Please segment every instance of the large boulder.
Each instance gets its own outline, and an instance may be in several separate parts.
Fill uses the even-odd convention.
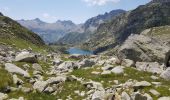
[[[5,70],[9,71],[8,72],[21,75],[25,77],[30,77],[29,73],[25,71],[17,66],[11,63],[6,63],[5,66]]]
[[[123,74],[124,71],[123,66],[117,66],[110,71],[113,72],[115,74]]]
[[[32,65],[32,67],[34,70],[43,72],[43,70],[41,66],[39,64],[35,63]]]
[[[161,66],[159,63],[155,62],[136,62],[136,65],[135,63],[137,70],[141,71],[145,71],[153,73],[160,74],[163,72],[164,66]]]
[[[166,80],[170,80],[170,67],[168,67],[165,71],[161,73],[160,77],[164,78]]]
[[[72,61],[67,61],[65,62],[64,62],[58,66],[55,67],[56,70],[61,70],[66,71],[70,69],[76,69],[78,66],[77,67],[76,62]]]
[[[8,95],[3,93],[0,93],[0,100],[6,100],[8,97]]]
[[[170,54],[170,47],[164,44],[164,43],[157,39],[149,37],[150,36],[140,35],[132,35],[128,37],[128,38],[118,50],[118,54],[119,58],[124,59],[130,59],[136,62],[138,61],[143,62],[155,62],[164,63],[166,65],[169,60]]]
[[[79,67],[90,67],[94,65],[95,65],[96,62],[92,59],[87,59],[87,58],[83,60],[79,63]]]
[[[36,81],[33,86],[33,88],[39,92],[43,92],[48,86],[48,82],[44,81]]]
[[[33,63],[37,63],[37,61],[38,63],[37,58],[35,54],[24,51],[24,52],[19,53],[15,58],[15,61],[24,62]]]
[[[66,76],[60,76],[56,77],[53,77],[49,78],[46,82],[49,84],[57,84],[61,82],[65,82],[66,78]]]
[[[104,100],[105,98],[105,91],[95,91],[92,96],[92,99],[90,100]]]

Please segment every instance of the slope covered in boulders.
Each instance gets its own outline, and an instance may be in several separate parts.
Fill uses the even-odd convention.
[[[68,99],[79,100],[127,100],[170,100],[170,84],[169,86],[170,79],[169,68],[168,68],[155,62],[138,62],[134,63],[134,61],[127,59],[123,59],[121,60],[116,57],[110,56],[100,56],[93,55],[89,56],[73,55],[65,55],[54,53],[42,54],[44,53],[36,53],[32,51],[24,49],[25,50],[17,50],[7,46],[0,45],[0,100],[38,100],[53,100],[60,99],[64,100]]]

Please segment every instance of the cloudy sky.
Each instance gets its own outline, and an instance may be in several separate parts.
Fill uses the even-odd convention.
[[[39,18],[44,21],[49,22],[54,22],[60,19],[61,20],[71,20],[76,23],[82,23],[89,18],[95,16],[99,14],[104,14],[102,13],[108,12],[112,10],[117,9],[131,10],[135,8],[140,5],[148,3],[151,0],[0,0],[0,12],[1,12],[5,15],[17,20],[20,19],[30,19]]]

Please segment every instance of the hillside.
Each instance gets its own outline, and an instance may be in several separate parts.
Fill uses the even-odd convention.
[[[31,30],[36,33],[47,43],[55,43],[59,39],[65,35],[71,32],[79,32],[83,31],[81,29],[81,25],[77,25],[75,24],[71,21],[62,21],[58,20],[57,22],[53,23],[48,23],[44,22],[37,18],[36,19],[30,20],[18,20],[19,23],[25,27]]]
[[[88,40],[95,32],[100,25],[101,24],[108,22],[116,16],[120,14],[125,12],[124,10],[118,9],[116,10],[112,10],[111,12],[99,15],[91,18],[86,21],[82,26],[83,32],[71,32],[71,33],[66,35],[60,39],[59,38],[58,42],[63,42],[61,43],[76,45],[76,44],[80,44]]]
[[[83,45],[86,48],[91,48],[91,49],[96,51],[96,53],[98,52],[102,52],[114,47],[118,44],[120,44],[124,42],[130,34],[139,34],[145,29],[158,26],[170,25],[170,3],[168,2],[163,2],[161,3],[157,2],[155,3],[149,3],[145,5],[140,6],[137,8],[133,10],[126,13],[120,15],[116,17],[110,22],[100,25],[97,31],[91,39]]]
[[[5,16],[1,15],[0,18],[0,40],[1,44],[13,45],[14,46],[21,48],[27,48],[32,47],[32,49],[36,48],[37,49],[44,46],[45,45],[43,41],[39,36],[34,33],[23,27],[15,21]]]

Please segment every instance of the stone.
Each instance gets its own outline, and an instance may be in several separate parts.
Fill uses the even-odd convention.
[[[150,83],[146,81],[140,81],[142,82],[137,82],[132,86],[137,87],[146,87],[151,86],[151,83]]]
[[[127,67],[134,67],[135,65],[134,61],[129,59],[123,59],[121,65]]]
[[[65,62],[64,62],[58,66],[55,67],[56,70],[60,70],[67,71],[70,69],[75,69],[79,66],[76,66],[75,62],[71,61],[67,61]]]
[[[147,97],[147,100],[153,100],[153,98],[148,94],[146,93],[143,95]]]
[[[106,75],[111,74],[111,71],[107,70],[109,71],[104,71],[100,74],[102,75]]]
[[[15,65],[11,63],[6,63],[5,66],[5,70],[6,70],[10,73],[18,74],[23,76],[26,77],[30,77],[29,73],[20,68]]]
[[[170,67],[168,67],[165,71],[161,73],[160,77],[166,80],[170,80]]]
[[[98,75],[100,74],[100,72],[94,71],[92,72],[91,73],[91,74]]]
[[[150,89],[149,92],[153,95],[157,97],[161,96],[159,95],[161,94],[157,91],[153,89]]]
[[[160,78],[152,75],[151,78],[151,79],[156,80]]]
[[[20,85],[24,83],[22,80],[17,77],[17,75],[13,75],[13,83],[17,85]]]
[[[112,73],[117,74],[123,74],[124,72],[124,68],[123,70],[122,66],[118,66],[114,67],[111,71]]]
[[[66,77],[64,76],[59,76],[57,77],[53,77],[49,78],[46,82],[49,84],[57,84],[61,82],[65,82],[66,81]]]
[[[26,87],[22,87],[21,90],[22,92],[26,93],[30,93],[32,90],[31,89]]]
[[[132,100],[147,100],[147,96],[140,94],[142,93],[136,92],[134,93],[133,93],[131,97],[132,97]]]
[[[48,87],[43,91],[46,93],[50,93],[54,92],[54,89],[52,87]]]
[[[164,68],[163,69],[163,65],[162,67],[158,62],[136,62],[136,66],[137,70],[141,71],[145,71],[153,73],[160,74],[162,73]]]
[[[170,100],[170,97],[161,97],[157,100]]]
[[[131,100],[130,96],[125,92],[122,92],[121,96],[121,100]]]
[[[39,64],[35,63],[32,65],[32,68],[37,71],[43,72],[43,70],[41,66]]]
[[[16,54],[15,61],[22,62],[35,63],[39,62],[37,60],[37,58],[35,54],[24,51],[22,52],[17,55]]]
[[[130,59],[134,61],[135,62],[139,61],[142,62],[153,62],[164,63],[166,65],[167,62],[170,55],[170,47],[163,42],[158,39],[156,39],[152,37],[140,34],[141,35],[135,34],[131,35],[126,39],[126,40],[120,47],[118,50],[118,54],[117,54],[120,59]]]
[[[36,81],[33,86],[33,88],[39,92],[43,92],[48,86],[48,83],[45,81]]]
[[[82,67],[90,67],[94,65],[95,65],[95,61],[91,59],[87,59],[87,58],[83,60],[79,63],[79,67],[81,68]]]
[[[113,65],[107,64],[108,65],[104,65],[104,67],[100,68],[105,71],[106,70],[112,70],[114,68]]]
[[[83,85],[89,89],[94,89],[102,91],[104,90],[103,85],[101,83],[92,81],[88,81],[90,82],[85,82]]]
[[[0,100],[6,100],[8,97],[8,95],[3,93],[0,93]]]
[[[104,100],[105,96],[105,92],[103,91],[95,91],[92,96],[92,99],[90,100]]]

